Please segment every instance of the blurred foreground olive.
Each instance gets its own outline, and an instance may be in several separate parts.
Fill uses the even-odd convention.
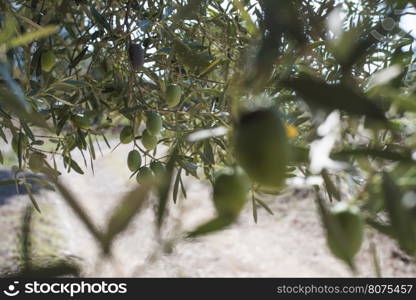
[[[135,150],[133,150],[129,152],[127,162],[129,170],[133,172],[139,169],[141,165],[142,161],[139,151]]]
[[[39,153],[34,152],[34,153],[31,154],[29,158],[28,165],[32,172],[37,173],[43,172],[42,171],[44,167],[43,156]]]
[[[41,67],[42,71],[46,72],[50,72],[52,70],[56,63],[56,58],[55,54],[51,51],[50,50],[43,53],[42,52],[41,59]]]
[[[242,115],[235,129],[235,151],[237,160],[251,178],[256,182],[262,185],[270,187],[276,187],[281,185],[285,179],[286,167],[288,161],[289,151],[286,130],[280,119],[277,111],[272,108],[263,108],[246,113]]]
[[[142,135],[142,137],[141,141],[144,147],[148,150],[152,150],[156,148],[158,140],[156,136],[151,135],[148,131],[149,130],[145,130]]]
[[[166,92],[166,104],[171,107],[178,105],[181,99],[182,94],[182,90],[180,86],[175,84],[172,84],[168,86]]]
[[[159,114],[155,112],[150,112],[145,116],[147,117],[146,124],[146,128],[148,132],[152,135],[157,135],[160,131],[162,127],[163,122],[161,117],[160,114]]]
[[[249,180],[247,176],[241,168],[236,167],[234,168],[225,168],[218,172],[215,178],[213,196],[213,201],[219,216],[224,216],[233,218],[237,217],[240,212],[243,208],[246,202],[249,189]]]
[[[343,202],[340,202],[331,209],[329,213],[329,221],[327,224],[327,240],[329,248],[335,256],[345,261],[351,265],[354,257],[358,252],[360,250],[363,239],[364,231],[364,221],[361,215],[358,207],[349,205]]]
[[[125,126],[120,133],[120,142],[124,144],[127,144],[133,141],[134,139],[134,130],[132,126]]]
[[[150,165],[151,170],[154,172],[155,176],[159,178],[160,177],[165,176],[167,170],[164,164],[159,161],[152,161]]]
[[[136,176],[136,180],[139,184],[143,184],[148,183],[148,182],[153,180],[154,178],[154,174],[152,170],[150,168],[146,167],[142,167],[139,171]]]
[[[226,168],[219,171],[215,176],[215,180],[213,186],[213,201],[217,212],[217,216],[210,220],[200,225],[194,230],[188,234],[188,237],[195,237],[224,229],[236,221],[237,218],[247,201],[247,195],[249,190],[250,184],[248,177],[240,167]]]
[[[412,256],[416,256],[416,193],[412,191],[403,192],[388,173],[383,173],[383,181],[382,185],[384,197],[384,204],[390,220],[390,227],[392,235],[398,242],[401,248],[408,254]]]

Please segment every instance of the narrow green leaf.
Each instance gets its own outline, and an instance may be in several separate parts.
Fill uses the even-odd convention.
[[[88,134],[88,138],[89,148],[92,159],[96,160],[94,159],[96,159],[96,155],[94,146],[92,141],[91,134]]]
[[[326,189],[330,197],[330,198],[332,202],[332,197],[333,197],[338,200],[340,200],[340,193],[330,177],[326,169],[324,169],[323,171],[322,169],[321,175],[324,181]]]
[[[181,190],[183,195],[186,200],[187,197],[186,190],[184,186],[182,178],[181,177],[179,178]]]
[[[4,133],[3,129],[4,128],[0,127],[0,137],[5,141],[3,142],[8,143],[6,136]]]
[[[47,25],[35,31],[27,33],[11,40],[7,43],[8,49],[26,45],[36,40],[44,38],[56,33],[59,29],[59,27],[54,25]]]
[[[73,195],[56,177],[56,174],[45,168],[43,172],[47,175],[48,179],[54,183],[60,193],[71,208],[83,223],[96,240],[102,245],[104,244],[103,241],[104,240],[102,232],[97,228]]]
[[[245,25],[248,32],[252,35],[256,35],[259,33],[257,27],[244,7],[244,6],[240,0],[233,0],[234,6],[237,8],[246,24]]]
[[[96,22],[97,23],[108,31],[111,31],[111,27],[109,23],[102,14],[101,14],[93,7],[91,7],[91,12],[93,17]]]
[[[396,184],[392,179],[389,174],[385,172],[383,175],[383,181],[382,185],[384,197],[385,206],[389,216],[391,224],[395,237],[398,241],[403,250],[407,252],[411,255],[416,254],[416,236],[408,216],[402,203],[403,194]]]
[[[17,150],[18,162],[19,168],[21,171],[22,167],[23,151],[24,151],[23,146],[23,140],[25,136],[24,135],[21,131],[18,136],[17,146]]]
[[[125,195],[116,209],[115,209],[108,222],[106,232],[104,236],[104,248],[105,254],[109,252],[112,242],[117,235],[126,229],[131,222],[134,217],[139,213],[142,208],[144,203],[147,198],[150,191],[154,183],[148,181],[145,183],[140,185],[133,190],[129,192]]]
[[[213,150],[211,144],[209,140],[205,140],[203,143],[204,156],[206,160],[206,163],[210,165],[215,163],[215,160]]]
[[[252,199],[252,210],[254,222],[257,224],[258,219],[257,206],[256,200],[253,194]]]
[[[177,145],[171,150],[170,157],[166,165],[166,173],[165,177],[159,182],[158,195],[159,200],[157,210],[157,226],[159,230],[162,225],[168,199],[170,189],[173,176],[175,163],[177,158],[178,147]],[[174,197],[174,201],[176,201],[175,196]],[[177,187],[176,192],[177,194]],[[176,185],[176,179],[175,182]]]
[[[21,122],[22,127],[25,133],[30,140],[35,141],[35,138],[33,133],[29,126],[25,122]]]
[[[70,167],[70,169],[72,169],[78,173],[80,174],[84,174],[84,173],[77,163],[71,158],[67,156],[65,157],[64,158],[64,163]]]
[[[16,180],[2,180],[4,181],[0,181],[0,186],[3,186],[12,185],[16,184]]]
[[[234,222],[236,220],[235,219],[223,216],[222,217],[218,217],[211,220],[201,225],[187,235],[188,238],[193,238],[211,233],[224,229]]]
[[[410,152],[401,151],[395,150],[384,149],[374,148],[366,148],[362,148],[350,149],[345,149],[338,152],[332,154],[331,157],[338,159],[347,158],[351,156],[371,156],[369,157],[384,159],[394,161],[411,163],[415,163]]]
[[[367,218],[366,221],[366,223],[381,233],[386,235],[392,238],[394,238],[394,233],[393,229],[391,225],[381,223],[373,219],[369,218]]]
[[[35,209],[40,213],[41,213],[41,211],[39,206],[33,194],[31,189],[31,185],[27,183],[24,183],[25,188],[32,203]]]
[[[0,32],[0,45],[5,43],[9,41],[16,32],[16,21],[14,17],[10,14],[6,13],[5,15],[5,19],[4,24],[1,31]]]
[[[274,214],[272,210],[266,203],[261,200],[257,198],[254,198],[256,202],[264,208],[270,215],[274,215]]]
[[[324,81],[314,77],[305,73],[301,73],[297,78],[288,79],[283,81],[283,84],[287,87],[295,91],[304,100],[310,104],[320,106],[331,110],[335,109],[339,109],[354,115],[363,115],[375,120],[386,121],[386,118],[383,111],[374,103],[369,100],[362,94],[356,92],[352,89],[339,84],[328,84]]]
[[[180,168],[177,173],[174,185],[173,192],[173,200],[175,204],[177,201],[178,192],[179,188],[181,174],[182,168]]]

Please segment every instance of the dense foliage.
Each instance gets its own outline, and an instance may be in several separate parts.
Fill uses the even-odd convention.
[[[364,222],[395,239],[409,255],[416,256],[415,131],[416,98],[413,71],[413,37],[398,26],[402,17],[411,14],[412,1],[261,0],[237,0],[141,1],[137,0],[19,1],[5,0],[0,2],[0,123],[0,133],[4,141],[11,144],[18,158],[17,172],[28,170],[44,173],[55,184],[107,251],[114,236],[123,230],[141,206],[140,201],[156,177],[158,193],[158,226],[162,226],[166,201],[171,193],[175,201],[179,193],[185,193],[182,176],[186,174],[211,181],[214,186],[214,200],[219,217],[196,229],[191,236],[225,228],[236,219],[250,190],[255,219],[257,204],[267,209],[263,194],[278,194],[289,183],[309,184],[315,191],[323,222],[327,229],[329,245],[335,255],[353,266],[353,258],[362,243]],[[68,170],[83,173],[83,167],[92,167],[100,141],[112,138],[116,131],[120,143],[130,144],[132,152],[126,154],[126,165],[141,185],[127,197],[111,219],[106,234],[97,230],[59,180],[54,159],[62,158]],[[85,155],[84,162],[74,161],[70,155],[76,148]],[[156,144],[168,146],[169,150],[162,156],[156,154]],[[252,180],[249,185],[242,168]]]

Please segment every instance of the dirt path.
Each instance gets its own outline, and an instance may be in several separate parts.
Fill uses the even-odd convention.
[[[269,203],[275,214],[271,216],[259,208],[259,223],[254,225],[250,203],[246,208],[238,222],[227,230],[191,241],[182,240],[172,243],[170,254],[158,250],[153,225],[153,208],[150,204],[137,217],[128,229],[116,241],[114,250],[115,256],[112,262],[102,260],[95,242],[84,227],[66,206],[60,196],[51,192],[44,192],[42,197],[52,199],[60,209],[62,225],[67,232],[68,252],[81,258],[84,276],[197,277],[324,277],[375,276],[368,239],[357,259],[359,274],[353,275],[344,264],[333,257],[326,248],[324,234],[319,222],[313,200],[307,195],[288,195],[273,199]],[[125,162],[129,146],[121,146],[113,152],[106,151],[104,156],[97,159],[94,164],[95,174],[89,169],[85,175],[79,175],[73,172],[62,175],[62,181],[71,189],[92,218],[99,226],[103,227],[110,213],[124,193],[137,185],[134,179],[128,180],[130,174]],[[167,238],[175,241],[179,232],[186,232],[209,218],[214,212],[210,199],[211,190],[208,184],[187,177],[186,181],[187,199],[181,198],[176,205],[170,204],[169,211],[169,220],[165,234]],[[383,236],[375,234],[373,239],[377,245],[377,252],[380,260],[383,276],[388,277],[397,276],[412,277],[416,276],[416,267],[401,256],[394,243]],[[83,161],[78,156],[76,161]]]

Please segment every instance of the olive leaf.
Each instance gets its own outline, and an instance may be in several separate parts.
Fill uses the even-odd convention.
[[[31,32],[22,35],[12,39],[7,42],[7,46],[9,49],[21,46],[24,46],[36,40],[47,37],[57,32],[58,32],[59,28],[58,26],[52,25],[48,25],[41,28]]]
[[[38,212],[41,213],[41,210],[32,192],[31,186],[32,185],[28,183],[24,183],[25,188],[33,205]]]
[[[184,20],[189,19],[196,16],[195,12],[199,9],[200,9],[202,4],[205,0],[189,0],[187,4],[179,8],[176,14],[173,18],[173,20],[176,24],[176,22],[181,22]]]
[[[73,169],[75,171],[80,174],[84,174],[83,170],[80,167],[77,162],[76,162],[71,158],[67,156],[65,156],[64,159],[64,163],[67,167],[68,165],[69,170]]]
[[[97,11],[95,7],[91,7],[90,11],[91,11],[93,17],[96,23],[110,32],[111,31],[111,27],[109,22],[106,20],[104,16]]]
[[[107,243],[104,243],[104,235],[98,228],[94,223],[76,198],[68,188],[58,180],[55,173],[52,168],[44,167],[43,172],[51,182],[53,182],[59,192],[65,200],[69,206],[84,224],[88,230],[97,241],[104,247]]]
[[[5,43],[9,41],[13,36],[16,32],[16,21],[14,17],[11,14],[7,13],[6,13],[4,19],[5,19],[4,24],[0,32],[0,45]]]
[[[340,193],[336,186],[333,182],[329,175],[327,170],[325,169],[323,169],[321,173],[323,179],[325,184],[326,189],[329,195],[331,202],[333,196],[335,199],[340,200],[341,198]]]
[[[147,198],[150,191],[154,184],[153,182],[147,181],[146,183],[137,187],[125,195],[118,205],[114,210],[107,224],[107,228],[104,234],[103,239],[103,249],[105,253],[109,253],[111,245],[115,237],[119,234],[126,229],[131,222],[134,217],[140,212]]]
[[[219,216],[203,224],[198,227],[193,231],[187,234],[188,239],[189,238],[195,238],[199,236],[204,235],[218,231],[223,229],[227,227],[235,221],[235,219],[231,217],[227,216]]]
[[[403,250],[404,250],[411,255],[416,255],[416,226],[413,226],[412,221],[412,216],[408,214],[403,202],[403,194],[394,181],[393,181],[388,173],[384,172],[382,185],[385,205],[391,223],[391,227],[395,236]]]
[[[341,84],[329,84],[324,81],[302,72],[298,77],[284,80],[282,82],[284,86],[293,90],[308,103],[312,105],[316,105],[330,110],[339,109],[354,115],[363,115],[372,119],[382,121],[387,121],[383,111],[373,102],[366,98],[364,95],[357,92],[356,91]]]
[[[357,148],[353,149],[349,149],[347,148],[331,154],[334,159],[344,159],[350,157],[355,157],[366,156],[393,161],[409,163],[415,163],[411,153],[407,151],[403,151],[403,149],[391,149],[385,148],[385,149],[366,147]]]

